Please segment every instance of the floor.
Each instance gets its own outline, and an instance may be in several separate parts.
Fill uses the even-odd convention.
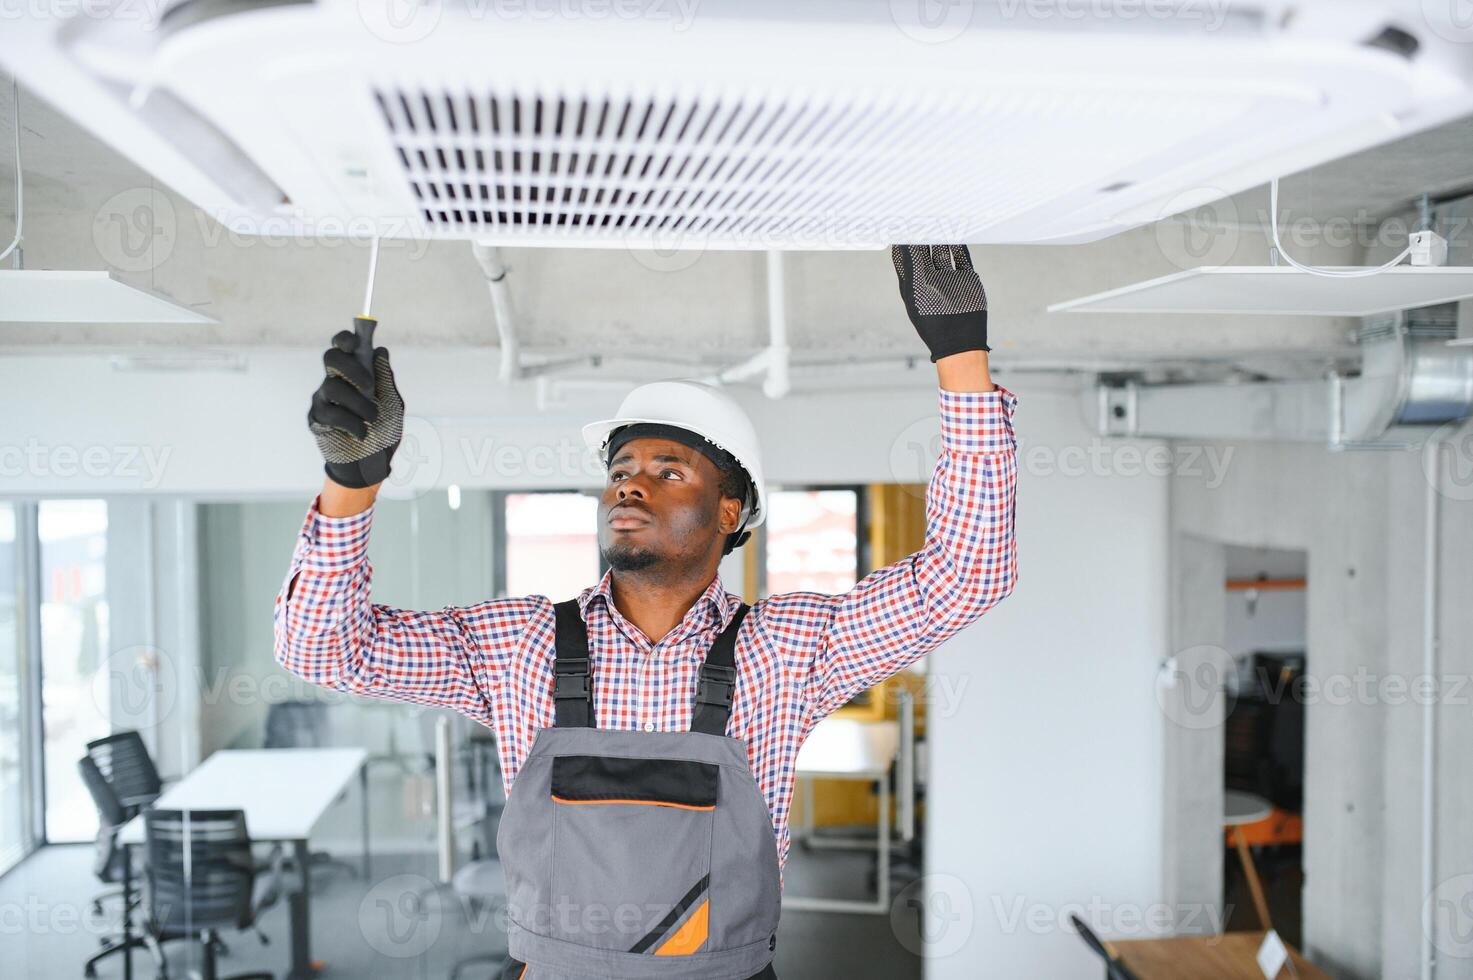
[[[445,978],[461,957],[504,950],[504,928],[494,913],[467,914],[459,901],[447,893],[433,894],[421,905],[414,901],[415,892],[429,889],[435,873],[432,854],[373,855],[372,883],[338,869],[318,869],[312,907],[312,953],[324,963],[323,978]],[[0,879],[0,975],[31,978],[81,978],[83,963],[110,925],[90,914],[90,899],[101,887],[91,873],[91,848],[79,845],[59,845],[42,849]],[[897,940],[888,916],[786,911],[778,938],[776,969],[781,978],[920,978],[922,963]],[[790,893],[860,897],[873,858],[847,853],[806,854],[795,845],[785,879]],[[226,936],[230,954],[219,961],[222,976],[258,969],[284,975],[289,963],[288,922],[283,904],[263,915],[260,927],[271,943],[263,946],[250,932]],[[198,955],[195,948],[179,942],[168,951],[171,977],[184,977]],[[155,975],[148,953],[134,952],[135,978],[147,980]],[[116,955],[99,963],[99,978],[121,977],[121,961]],[[496,975],[488,966],[462,973],[463,980],[479,980]]]

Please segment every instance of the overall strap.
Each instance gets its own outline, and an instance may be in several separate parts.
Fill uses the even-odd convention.
[[[576,598],[554,604],[555,620],[555,709],[554,728],[595,727],[593,709],[587,631]]]
[[[736,637],[749,606],[743,602],[737,609],[731,621],[714,642],[700,670],[691,731],[720,736],[725,735],[734,693],[736,676],[735,663],[735,651]]]

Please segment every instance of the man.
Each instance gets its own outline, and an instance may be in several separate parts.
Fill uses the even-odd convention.
[[[609,468],[598,511],[598,542],[610,569],[599,584],[556,606],[543,596],[506,598],[429,613],[372,605],[366,549],[375,492],[401,435],[403,408],[385,350],[375,350],[373,377],[357,359],[354,334],[337,336],[308,418],[325,457],[328,479],[306,519],[276,611],[276,657],[284,667],[309,680],[344,691],[452,707],[495,731],[509,796],[497,844],[508,885],[510,978],[771,977],[795,760],[803,740],[821,718],[962,630],[1010,592],[1015,577],[1013,396],[989,379],[986,294],[964,246],[905,246],[891,250],[906,308],[938,370],[943,449],[928,490],[926,543],[920,552],[872,573],[845,594],[786,593],[746,605],[722,588],[718,562],[767,516],[768,499],[751,424],[725,393],[692,382],[660,382],[634,391],[614,418],[584,429]]]

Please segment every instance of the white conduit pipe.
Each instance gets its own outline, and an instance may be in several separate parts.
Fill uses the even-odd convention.
[[[1435,845],[1437,796],[1435,792],[1437,697],[1434,693],[1424,707],[1422,719],[1422,762],[1421,893],[1423,897],[1420,980],[1433,980],[1435,968],[1436,903],[1432,900],[1436,874],[1436,849]],[[1441,686],[1436,682],[1438,663],[1438,589],[1440,584],[1438,535],[1440,528],[1440,490],[1442,443],[1434,438],[1426,447],[1432,456],[1425,497],[1423,639],[1422,671],[1437,692]]]
[[[781,398],[790,392],[790,350],[787,341],[784,270],[782,252],[773,250],[766,253],[769,343],[766,348],[747,359],[717,373],[714,380],[721,384],[739,381],[766,371],[763,389],[768,398]]]
[[[769,349],[768,373],[763,389],[768,398],[777,399],[784,397],[790,390],[789,366],[790,350],[787,340],[787,329],[785,305],[785,285],[783,253],[776,250],[769,250],[766,255],[768,297]]]
[[[521,376],[520,350],[516,335],[514,314],[509,290],[506,280],[507,269],[498,248],[473,242],[473,253],[485,276],[494,311],[501,355],[498,377],[501,382],[509,382]]]

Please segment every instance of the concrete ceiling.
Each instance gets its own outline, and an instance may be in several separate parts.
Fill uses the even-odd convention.
[[[218,328],[0,325],[0,346],[15,350],[64,342],[98,348],[258,346],[318,346],[357,309],[366,267],[362,243],[238,240],[35,96],[23,91],[21,105],[26,194],[26,265],[30,268],[113,268],[121,278],[218,317]],[[1350,351],[1351,322],[1317,318],[1135,317],[1046,314],[1047,304],[1199,264],[1170,221],[1081,247],[992,247],[976,250],[991,300],[998,357],[1022,365],[1107,369],[1150,364],[1191,368],[1201,359],[1233,359],[1261,373],[1317,371]],[[611,352],[635,357],[660,355],[725,362],[761,347],[766,337],[765,275],[760,254],[716,252],[663,262],[633,251],[510,250],[519,334],[531,352]],[[900,309],[887,259],[882,253],[794,253],[788,257],[788,312],[795,357],[879,357],[917,354],[917,343]],[[1473,121],[1464,120],[1291,177],[1284,184],[1283,205],[1291,214],[1364,223],[1401,211],[1423,191],[1445,196],[1473,186]],[[376,309],[400,345],[481,347],[497,343],[489,298],[467,245],[451,242],[393,244],[385,250]],[[1224,202],[1239,224],[1225,261],[1261,264],[1268,251],[1261,230],[1268,209],[1261,190]],[[0,234],[9,239],[11,102],[7,88],[0,97]],[[1303,258],[1345,261],[1346,253],[1310,251]],[[134,227],[140,214],[153,224]]]

